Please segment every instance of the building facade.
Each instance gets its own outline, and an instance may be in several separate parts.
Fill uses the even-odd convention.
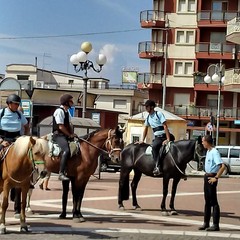
[[[212,130],[207,128],[209,122],[216,124],[216,119],[219,118],[219,144],[223,145],[234,144],[240,144],[240,125],[238,125],[240,117],[240,93],[239,84],[232,85],[228,84],[229,78],[227,73],[231,68],[232,73],[236,75],[239,64],[239,47],[240,41],[231,42],[232,39],[240,39],[231,33],[227,34],[227,29],[234,24],[236,29],[240,4],[240,0],[177,0],[173,1],[161,0],[153,0],[153,10],[143,10],[140,14],[140,23],[142,28],[151,29],[151,39],[146,42],[140,42],[138,47],[139,57],[150,61],[150,69],[148,73],[139,73],[138,84],[138,88],[149,90],[149,97],[155,100],[161,106],[165,109],[173,113],[182,117],[188,121],[188,125],[187,132],[190,138],[195,137],[200,134],[205,134],[209,129],[211,134],[216,135],[215,126]],[[225,75],[226,81],[222,84],[215,82],[205,83],[204,78],[208,73],[212,77],[216,71],[221,78]],[[231,25],[228,21],[232,21]]]

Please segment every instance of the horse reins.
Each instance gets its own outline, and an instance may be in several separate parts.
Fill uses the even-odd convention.
[[[107,144],[111,145],[110,146],[110,151],[107,151],[101,148],[99,148],[99,147],[84,139],[79,137],[77,137],[78,139],[85,142],[91,146],[109,155],[110,157],[111,155],[114,151],[120,151],[123,149],[119,148],[114,148],[112,147],[111,138],[112,140],[113,136],[111,136],[111,132],[112,130],[111,128],[108,132],[108,137],[103,145],[104,147],[104,144],[107,150]]]
[[[29,149],[27,154],[32,162],[33,168],[33,170],[30,175],[26,178],[20,181],[17,180],[12,177],[9,173],[6,159],[5,159],[4,163],[5,162],[6,169],[8,177],[13,181],[19,184],[23,183],[25,181],[29,178],[30,179],[33,174],[36,170],[35,169],[35,165],[32,152],[32,148]],[[5,154],[5,156],[6,156],[10,148],[11,147],[15,144],[13,143],[12,143],[7,150]]]

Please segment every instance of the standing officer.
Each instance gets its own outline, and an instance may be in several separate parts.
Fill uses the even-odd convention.
[[[213,231],[219,231],[220,209],[217,198],[217,188],[218,180],[224,171],[225,170],[225,166],[223,162],[217,149],[213,147],[213,138],[209,135],[207,135],[203,137],[202,142],[203,146],[207,149],[206,159],[205,160],[205,171],[206,173],[204,177],[204,194],[205,202],[204,217],[204,221],[203,225],[198,229],[200,230]],[[213,224],[210,228],[211,209],[213,210]]]
[[[62,151],[62,153],[60,163],[59,180],[64,181],[69,181],[69,178],[65,176],[65,170],[68,158],[70,157],[70,150],[68,141],[72,139],[76,136],[73,132],[73,130],[71,124],[71,118],[70,114],[68,110],[73,106],[73,99],[72,95],[68,94],[65,94],[60,97],[60,102],[61,106],[55,110],[54,114],[53,115],[53,141],[55,141],[60,147]]]
[[[163,144],[167,144],[170,140],[170,133],[167,125],[165,116],[161,112],[153,110],[156,106],[155,102],[152,100],[147,100],[145,104],[146,110],[149,114],[144,123],[145,127],[143,133],[143,137],[141,142],[140,143],[144,142],[145,138],[146,138],[149,126],[151,127],[154,133],[155,138],[154,138],[152,146],[152,152],[153,158],[156,164],[156,165],[153,171],[153,175],[156,176],[160,175],[162,172],[162,158],[161,160],[163,150],[162,149],[160,153],[160,149]],[[159,164],[161,169],[159,171]]]

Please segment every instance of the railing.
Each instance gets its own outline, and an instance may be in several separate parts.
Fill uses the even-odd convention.
[[[150,52],[159,53],[163,54],[164,50],[164,44],[161,42],[157,42],[148,41],[144,42],[140,42],[138,45],[138,53],[145,52]]]
[[[224,85],[239,84],[240,84],[240,69],[234,68],[236,69],[229,69],[225,70],[225,76]]]
[[[201,117],[209,117],[213,116],[216,117],[217,115],[217,106],[216,108],[196,106],[180,106],[174,105],[176,106],[168,106],[167,105],[166,110],[171,112],[175,114],[175,115],[184,116],[196,116],[200,118]],[[240,108],[221,108],[220,111],[220,117],[223,118],[229,118],[240,119]]]
[[[162,83],[162,74],[158,74],[144,73],[138,73],[138,78],[137,82],[140,83],[146,83],[144,84],[153,83]]]
[[[200,52],[217,53],[231,53],[235,52],[235,44],[229,43],[211,43],[207,42],[209,43],[200,43],[196,44],[196,52]]]
[[[145,21],[165,21],[165,13],[164,11],[150,10],[145,10],[140,13],[140,22]]]
[[[227,36],[235,32],[240,32],[240,17],[238,16],[236,17],[231,20],[227,22]]]
[[[202,11],[198,13],[198,21],[204,20],[215,21],[221,21],[226,22],[232,19],[237,16],[237,13],[235,12],[228,11],[224,12],[220,11],[215,11],[205,10],[207,11]]]

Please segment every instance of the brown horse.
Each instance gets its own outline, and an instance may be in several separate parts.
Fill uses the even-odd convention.
[[[25,210],[26,204],[27,193],[29,189],[32,176],[35,170],[35,160],[44,160],[45,154],[49,152],[48,149],[48,145],[46,141],[39,138],[35,138],[27,136],[22,136],[17,139],[14,144],[11,145],[7,151],[6,157],[0,164],[0,172],[3,174],[0,178],[0,195],[3,191],[2,213],[0,221],[0,234],[6,233],[5,219],[6,211],[8,207],[9,201],[8,203],[9,191],[13,188],[20,189],[22,196],[21,210],[20,217],[20,231],[28,231],[28,228],[26,222]]]
[[[72,182],[73,202],[73,220],[76,222],[81,222],[85,221],[82,215],[81,210],[81,206],[84,193],[86,185],[91,175],[94,174],[98,164],[98,156],[103,152],[108,153],[112,160],[112,161],[117,162],[120,160],[120,154],[124,144],[122,137],[123,130],[122,132],[118,127],[115,129],[104,129],[95,131],[79,139],[80,145],[80,152],[68,160],[67,165],[67,176],[74,177],[75,181]],[[48,157],[45,162],[45,165],[48,171],[58,173],[60,163],[59,158],[52,158]]]

